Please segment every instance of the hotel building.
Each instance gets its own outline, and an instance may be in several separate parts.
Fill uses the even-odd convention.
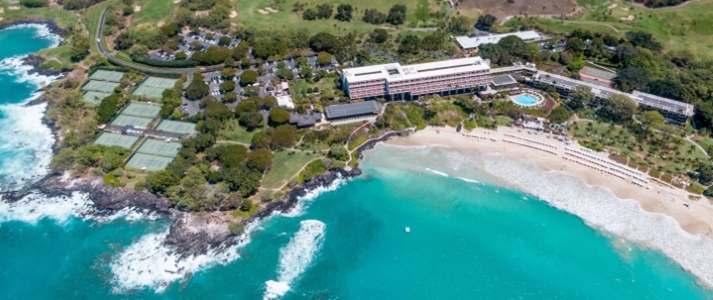
[[[487,86],[491,80],[489,63],[478,57],[471,57],[459,59],[403,66],[397,63],[344,69],[341,76],[343,89],[350,99],[370,99],[381,97],[391,100],[414,100],[423,95],[432,94],[449,95],[469,92]]]

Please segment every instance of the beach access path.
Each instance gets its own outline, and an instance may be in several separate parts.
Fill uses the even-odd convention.
[[[639,176],[649,182],[641,186],[632,182],[631,178],[622,179],[612,174],[608,174],[581,163],[576,162],[571,155],[574,151],[585,153],[606,165],[613,164],[624,166],[608,158],[608,153],[598,153],[582,147],[575,141],[568,144],[550,137],[545,133],[516,128],[500,127],[496,130],[478,129],[468,132],[459,133],[452,127],[429,127],[415,133],[408,137],[396,137],[386,142],[388,144],[407,146],[439,145],[457,149],[475,150],[487,153],[499,153],[511,159],[535,162],[545,169],[566,172],[578,177],[589,185],[608,187],[619,199],[632,199],[637,201],[643,209],[649,212],[665,214],[677,220],[682,229],[692,234],[699,234],[710,237],[713,232],[713,205],[704,197],[662,183],[646,174]],[[698,200],[691,200],[688,196],[699,196]],[[571,154],[566,155],[565,150]]]

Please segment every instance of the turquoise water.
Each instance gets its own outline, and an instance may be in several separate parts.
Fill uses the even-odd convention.
[[[598,204],[623,203],[597,190],[583,189],[575,182],[497,157],[436,148],[413,148],[379,147],[365,156],[363,176],[305,199],[293,214],[273,216],[252,229],[249,242],[239,250],[239,257],[223,254],[221,262],[214,255],[179,261],[162,244],[170,219],[153,220],[137,212],[128,212],[112,219],[85,219],[78,217],[92,210],[86,199],[80,195],[60,200],[38,195],[15,204],[0,203],[0,298],[5,299],[443,299],[505,298],[542,299],[711,299],[713,294],[695,283],[696,279],[660,252],[636,245],[615,235],[616,227],[602,231],[593,215],[585,213],[587,222],[532,196],[507,188],[494,173],[516,174],[541,187],[553,186],[554,193],[571,198],[595,197]],[[20,75],[7,75],[0,82],[29,97],[34,87],[17,82]],[[660,227],[652,227],[675,244],[686,245],[687,241]],[[19,96],[0,107],[20,111],[32,109],[12,105],[23,102]],[[630,214],[623,217],[633,222],[641,218],[635,210],[618,209]],[[578,212],[575,206],[556,203],[568,211]],[[604,206],[600,210],[611,216],[619,213]],[[24,41],[30,33],[16,36],[14,41]],[[709,244],[696,244],[704,251]],[[520,179],[513,177],[506,182],[515,183]],[[695,258],[698,253],[682,251]]]
[[[537,103],[537,99],[534,95],[528,94],[521,94],[516,96],[515,95],[514,102],[520,105],[527,106],[531,106],[536,104]]]

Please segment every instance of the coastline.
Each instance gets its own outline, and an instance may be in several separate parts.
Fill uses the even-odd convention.
[[[389,145],[408,146],[439,146],[467,150],[473,150],[483,153],[496,153],[516,161],[532,161],[545,171],[562,172],[577,177],[588,185],[606,188],[612,192],[618,199],[631,199],[639,203],[642,209],[648,212],[666,215],[676,220],[682,229],[691,234],[711,237],[713,225],[713,205],[703,197],[695,201],[688,198],[691,194],[686,191],[658,183],[652,180],[649,184],[649,188],[638,186],[618,178],[544,152],[537,151],[521,145],[506,143],[501,140],[505,134],[524,136],[563,147],[565,143],[545,138],[544,134],[534,135],[528,135],[525,131],[521,132],[514,128],[500,127],[496,131],[477,129],[470,133],[496,139],[499,141],[470,139],[463,136],[452,128],[447,127],[435,128],[430,127],[415,133],[407,138],[394,138],[385,143]],[[582,148],[578,145],[572,145],[568,147]],[[598,154],[603,159],[609,159],[604,155]],[[683,205],[688,204],[690,208]]]

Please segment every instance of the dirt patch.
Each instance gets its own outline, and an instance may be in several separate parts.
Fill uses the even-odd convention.
[[[157,27],[163,27],[161,26],[165,25],[165,21],[161,20],[163,21],[159,21],[157,24]]]
[[[141,6],[134,6],[134,12],[140,12],[142,8]]]
[[[205,16],[209,15],[210,11],[211,10],[206,10],[202,11],[197,11],[195,12],[195,16]]]
[[[0,7],[0,13],[4,13],[4,7]]]
[[[629,15],[625,17],[621,17],[620,20],[625,21],[632,21],[636,18],[635,17],[634,15]]]
[[[234,10],[232,10],[229,17],[232,19],[233,18],[237,17],[238,15],[238,13]]]
[[[264,9],[272,13],[276,13],[280,11],[278,10],[277,10],[271,7],[267,7]]]
[[[624,11],[627,11],[627,13],[630,9],[631,8],[625,7],[620,8]]]
[[[523,15],[564,15],[572,13],[576,11],[577,5],[574,0],[513,0],[513,4],[505,0],[461,0],[459,7],[462,9],[468,9],[477,10],[483,14],[490,14],[498,18],[499,22],[503,20],[508,16]]]
[[[11,10],[18,10],[22,8],[19,6],[9,6],[8,9]]]
[[[611,4],[608,8],[608,9],[612,9],[617,7],[619,5],[616,3]]]
[[[263,15],[265,15],[269,14],[269,12],[262,9],[259,9],[258,12],[259,13]]]
[[[180,3],[182,1],[180,0],[173,0],[173,3],[176,4]]]

